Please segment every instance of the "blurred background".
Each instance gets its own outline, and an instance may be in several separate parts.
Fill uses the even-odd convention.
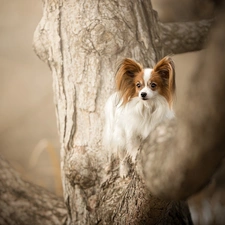
[[[61,195],[60,183],[56,187],[54,175],[56,165],[58,169],[59,149],[59,142],[57,132],[53,100],[52,81],[51,73],[49,69],[35,54],[32,48],[33,33],[42,15],[42,2],[39,0],[24,0],[16,1],[0,0],[0,91],[0,151],[14,166],[18,170],[28,179],[53,191]],[[51,155],[54,155],[54,166]]]
[[[34,31],[42,15],[42,2],[39,0],[22,0],[18,1],[0,0],[0,77],[0,153],[27,179],[50,190],[58,195],[62,195],[59,164],[59,140],[57,132],[55,112],[54,108],[51,73],[48,67],[34,53],[32,47],[32,40]],[[225,214],[225,209],[223,205],[223,170],[204,191],[189,200],[192,216],[195,224],[225,224],[223,214]],[[158,12],[160,19],[164,22],[183,21],[187,21],[213,17],[214,13],[214,5],[212,0],[152,0],[153,6]],[[198,59],[204,51],[189,53],[174,56],[177,78],[177,97],[176,108],[182,107],[182,103],[178,99],[183,93],[190,75],[195,71]]]

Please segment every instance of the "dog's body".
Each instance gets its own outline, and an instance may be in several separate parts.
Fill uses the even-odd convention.
[[[105,113],[106,121],[104,133],[104,143],[109,150],[110,154],[118,154],[121,162],[120,165],[120,177],[126,177],[129,172],[128,157],[131,157],[132,162],[135,163],[136,156],[142,140],[146,139],[154,128],[163,120],[173,118],[174,114],[172,108],[172,97],[175,90],[175,75],[173,62],[170,57],[165,57],[152,69],[144,69],[137,63],[129,59],[125,59],[121,64],[116,75],[117,91],[109,97],[105,107]]]

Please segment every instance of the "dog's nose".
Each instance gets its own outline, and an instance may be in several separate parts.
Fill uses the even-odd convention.
[[[147,94],[146,92],[142,92],[141,95],[142,98],[144,98],[148,95]]]

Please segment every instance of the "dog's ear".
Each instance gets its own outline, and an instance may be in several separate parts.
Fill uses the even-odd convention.
[[[122,60],[118,67],[116,74],[116,78],[120,78],[121,76],[124,77],[122,76],[127,76],[132,78],[135,77],[136,74],[142,71],[142,66],[140,64],[133,60],[129,58],[124,58],[126,59]]]
[[[136,76],[138,74],[143,71],[143,69],[141,65],[135,61],[131,59],[127,58],[123,59],[125,60],[122,60],[118,67],[116,74],[116,85],[117,91],[119,91],[123,100],[123,104],[124,104],[129,101],[130,97],[131,99],[135,93],[135,90],[134,79]]]
[[[154,68],[154,72],[158,73],[162,78],[162,79],[166,80],[169,86],[169,89],[174,93],[176,88],[175,77],[175,66],[173,61],[171,57],[167,56],[166,56],[157,63]]]

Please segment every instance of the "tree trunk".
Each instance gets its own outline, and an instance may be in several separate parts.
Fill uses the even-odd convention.
[[[62,199],[59,198],[40,187],[36,185],[32,184],[21,179],[20,175],[16,172],[12,168],[4,159],[0,157],[0,222],[1,225],[14,225],[12,224],[21,225],[49,225],[57,225],[66,224],[67,216],[67,212],[63,203]]]
[[[105,169],[107,165],[107,153],[102,146],[102,130],[104,122],[103,114],[103,108],[107,98],[114,90],[114,74],[117,62],[124,57],[134,58],[146,67],[151,66],[162,57],[162,44],[160,38],[160,31],[155,13],[153,11],[150,1],[96,1],[91,0],[83,1],[75,1],[45,0],[44,5],[44,12],[43,17],[36,31],[34,41],[35,50],[39,57],[49,65],[52,70],[56,109],[61,146],[61,163],[64,197],[68,211],[68,224],[191,224],[190,216],[187,205],[183,202],[166,201],[153,197],[146,188],[144,183],[137,174],[135,167],[132,176],[124,180],[119,178],[117,168],[107,177]]]
[[[36,31],[34,42],[35,49],[40,58],[50,65],[53,76],[53,83],[61,146],[61,156],[62,176],[65,200],[68,210],[68,224],[177,224],[192,224],[187,206],[184,202],[178,202],[161,200],[152,196],[139,175],[142,168],[136,172],[136,168],[133,168],[133,174],[127,179],[123,180],[118,177],[118,170],[115,163],[115,168],[110,175],[106,175],[107,154],[102,147],[103,107],[106,100],[114,89],[114,72],[118,61],[125,57],[134,58],[146,67],[151,66],[162,57],[164,53],[181,52],[179,41],[172,41],[174,48],[170,50],[164,38],[169,26],[159,24],[156,15],[153,11],[150,0],[132,2],[122,1],[118,2],[110,1],[101,2],[88,0],[84,2],[73,1],[45,0],[44,5],[44,15]],[[206,35],[202,35],[198,44],[190,50],[198,49]],[[208,28],[208,23],[202,23],[203,28]],[[195,29],[190,36],[196,35],[198,29]],[[144,147],[141,152],[146,152]]]
[[[199,23],[189,23],[186,30],[178,24],[171,24],[163,25],[158,22],[150,1],[106,1],[102,2],[90,0],[83,1],[43,0],[44,15],[36,31],[34,41],[35,50],[39,57],[49,65],[52,70],[56,109],[61,146],[61,156],[62,178],[64,190],[64,197],[68,212],[67,224],[192,224],[187,206],[184,202],[176,201],[165,201],[152,196],[146,186],[155,194],[161,195],[167,198],[185,198],[199,189],[208,179],[218,164],[219,160],[224,154],[219,151],[211,169],[205,174],[200,182],[196,182],[197,176],[185,182],[185,174],[190,174],[201,167],[198,160],[205,159],[204,152],[209,159],[213,154],[208,154],[207,150],[200,151],[202,157],[195,155],[193,164],[188,164],[194,154],[187,155],[188,146],[194,141],[196,149],[207,146],[192,136],[182,145],[181,141],[186,133],[194,130],[205,131],[198,128],[214,114],[210,111],[204,115],[202,120],[199,116],[194,119],[186,114],[187,118],[180,126],[182,131],[174,140],[174,124],[164,125],[155,132],[143,146],[137,167],[133,168],[132,175],[125,179],[119,178],[118,174],[117,161],[109,175],[106,174],[107,152],[102,148],[103,108],[107,98],[114,89],[114,74],[117,62],[124,57],[131,57],[142,63],[146,67],[151,66],[166,53],[176,53],[200,49],[203,43],[211,21]],[[181,31],[186,36],[185,40],[189,40],[188,45],[181,37],[180,32],[176,32],[177,35],[165,35],[175,28]],[[172,156],[181,154],[185,162],[185,169],[181,166],[183,161],[180,162]],[[155,142],[159,149],[159,154],[151,154],[152,146]],[[193,189],[187,190],[194,181],[198,184]],[[208,130],[204,134],[206,138],[211,134]],[[220,124],[208,123],[214,128]],[[207,142],[209,148],[212,149],[212,143]],[[189,44],[195,42],[197,37],[197,45]],[[171,149],[175,149],[170,156]],[[173,148],[168,141],[174,144]],[[192,30],[194,24],[197,28]],[[197,115],[202,115],[200,110]],[[177,152],[182,148],[182,153]],[[213,104],[211,100],[208,104]],[[188,32],[191,28],[192,32]]]

